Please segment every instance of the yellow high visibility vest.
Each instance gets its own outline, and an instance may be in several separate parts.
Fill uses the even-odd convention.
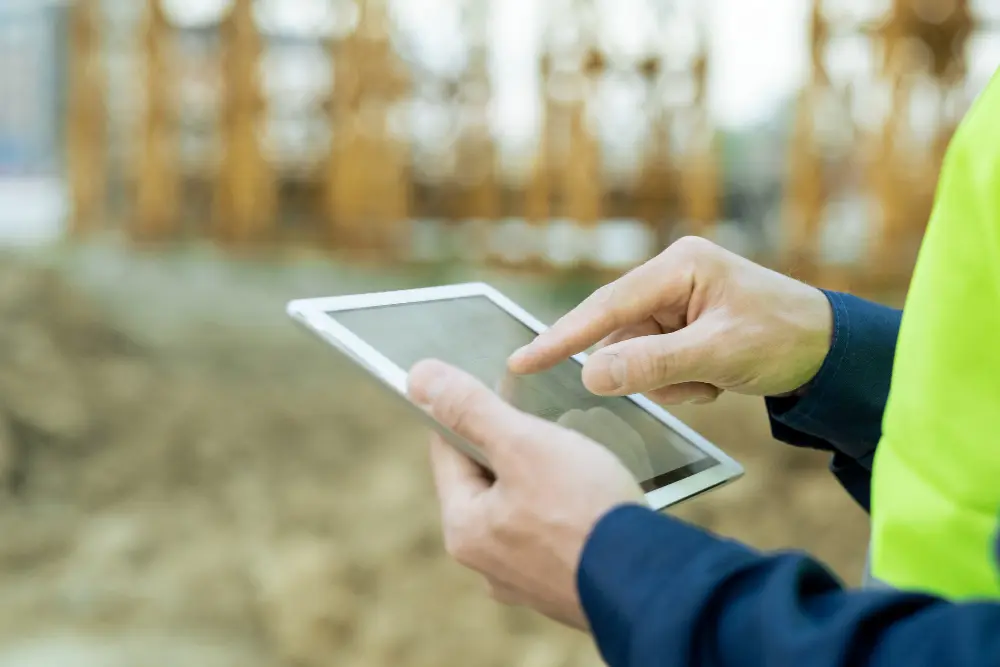
[[[895,359],[890,393],[873,469],[871,571],[875,578],[897,588],[929,592],[954,599],[1000,598],[1000,577],[997,560],[997,531],[1000,518],[1000,76],[996,76],[961,124],[948,150],[931,219],[906,302]]]

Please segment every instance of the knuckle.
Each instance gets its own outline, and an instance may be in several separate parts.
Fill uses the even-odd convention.
[[[675,242],[664,254],[670,262],[681,267],[686,267],[688,271],[694,271],[699,267],[706,269],[717,265],[720,261],[723,252],[721,247],[703,237],[693,236],[686,236]]]
[[[439,417],[445,424],[457,432],[463,432],[474,418],[480,398],[479,393],[474,385],[468,384],[456,389],[446,402]]]
[[[644,385],[649,385],[655,383],[666,374],[670,362],[667,354],[655,351],[651,351],[645,354],[639,355],[634,364],[635,372],[635,376],[634,380]]]
[[[592,294],[591,299],[594,305],[603,312],[607,312],[612,308],[616,301],[616,294],[617,290],[615,282],[611,282],[600,287]]]
[[[592,298],[595,308],[599,313],[600,317],[606,320],[608,327],[614,328],[621,326],[622,313],[626,306],[625,300],[629,297],[625,294],[616,280],[601,287],[593,293]]]
[[[674,276],[678,278],[683,276],[687,283],[693,283],[696,276],[700,275],[704,277],[715,275],[726,266],[726,251],[711,241],[697,236],[685,236],[678,240],[663,252],[660,259],[675,271]]]
[[[595,302],[601,304],[609,304],[614,302],[614,297],[616,290],[616,285],[615,281],[604,285],[599,288],[593,293],[592,297]]]
[[[690,235],[679,239],[671,246],[677,254],[688,256],[695,258],[714,255],[718,248],[716,244],[702,237]]]

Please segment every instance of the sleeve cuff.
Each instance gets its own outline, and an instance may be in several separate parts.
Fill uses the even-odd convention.
[[[754,552],[740,544],[717,537],[684,522],[657,514],[648,508],[637,505],[624,505],[609,512],[595,526],[585,545],[577,574],[577,582],[581,603],[599,650],[608,664],[628,664],[635,628],[639,627],[652,599],[667,594],[675,595],[678,608],[678,622],[689,622],[698,611],[685,604],[685,598],[695,602],[698,597],[685,592],[698,590],[698,585],[717,570],[754,557]],[[672,619],[660,618],[657,622],[670,623]]]

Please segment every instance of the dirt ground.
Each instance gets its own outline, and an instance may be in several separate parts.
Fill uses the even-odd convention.
[[[480,581],[449,563],[442,552],[421,427],[372,381],[284,320],[281,305],[288,298],[427,283],[429,276],[331,267],[325,262],[220,262],[208,251],[151,256],[100,247],[27,259],[4,257],[0,263],[0,623],[0,667],[269,666],[439,667],[446,665],[552,667],[600,665],[589,640],[518,610],[500,608],[485,597]],[[760,401],[727,396],[716,405],[675,412],[747,465],[744,480],[679,507],[676,514],[762,548],[807,548],[853,583],[863,563],[868,522],[825,471],[825,456],[793,450],[770,440]],[[498,279],[498,284],[547,319],[572,303],[529,280]]]

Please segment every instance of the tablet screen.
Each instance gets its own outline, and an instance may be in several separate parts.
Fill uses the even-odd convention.
[[[507,371],[506,362],[510,354],[533,339],[537,333],[484,295],[337,311],[327,314],[406,372],[421,359],[436,358],[467,371],[492,388],[517,408],[578,431],[612,450],[629,468],[648,492],[716,466],[717,462],[682,435],[629,399],[622,397],[599,397],[589,392],[582,383],[580,362],[570,359],[545,372],[528,376],[514,376]]]

